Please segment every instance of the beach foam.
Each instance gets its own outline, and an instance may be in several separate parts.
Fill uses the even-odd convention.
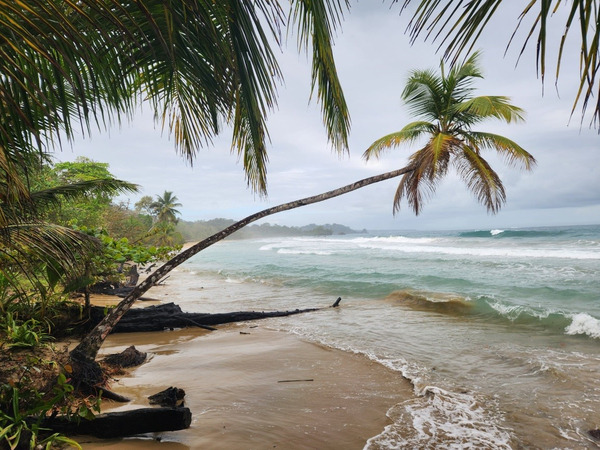
[[[389,410],[388,415],[394,423],[386,427],[383,433],[368,440],[364,450],[385,449],[432,448],[441,449],[460,449],[477,448],[510,449],[510,433],[499,425],[500,419],[490,414],[490,400],[486,401],[485,410],[473,395],[465,393],[451,393],[437,387],[428,386],[424,390],[422,396],[399,404]]]
[[[600,320],[597,319],[585,313],[581,313],[573,316],[571,324],[565,329],[566,334],[572,335],[583,334],[589,336],[593,338],[600,338]]]

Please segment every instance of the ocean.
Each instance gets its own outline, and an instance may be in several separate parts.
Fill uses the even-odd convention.
[[[208,248],[177,268],[177,283],[183,283],[185,295],[176,300],[186,311],[221,312],[244,310],[281,310],[329,306],[339,297],[343,298],[339,308],[266,321],[269,327],[296,334],[309,341],[363,355],[392,370],[412,384],[415,397],[392,407],[387,413],[392,423],[367,441],[364,449],[565,448],[598,448],[598,442],[588,432],[600,428],[600,225],[514,229],[447,231],[385,231],[322,237],[285,237],[225,241]]]

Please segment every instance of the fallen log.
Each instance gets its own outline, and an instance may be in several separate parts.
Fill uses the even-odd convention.
[[[190,408],[180,407],[178,408],[143,408],[119,412],[100,414],[92,420],[82,419],[78,422],[70,421],[64,417],[51,417],[44,420],[41,426],[56,432],[69,435],[89,435],[101,438],[116,438],[152,432],[174,431],[189,428],[192,417]]]
[[[214,330],[213,325],[286,316],[321,310],[319,308],[299,309],[288,311],[282,311],[260,312],[254,311],[211,314],[205,313],[184,313],[179,306],[172,303],[129,310],[111,332],[138,332],[161,331],[168,329],[191,327],[200,327]],[[89,326],[93,327],[104,317],[105,311],[103,307],[92,307],[90,314]]]

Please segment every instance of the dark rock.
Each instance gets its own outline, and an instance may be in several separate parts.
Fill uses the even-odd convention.
[[[588,431],[589,435],[595,439],[600,440],[600,429],[593,429],[595,430],[590,430]]]
[[[148,397],[151,404],[157,404],[164,407],[176,407],[183,406],[183,400],[185,396],[185,391],[182,389],[174,387],[170,387],[156,394],[152,395]]]
[[[112,354],[105,357],[103,361],[109,365],[124,368],[137,366],[142,364],[146,360],[147,354],[143,352],[138,351],[134,346],[130,346],[122,352],[117,354]]]

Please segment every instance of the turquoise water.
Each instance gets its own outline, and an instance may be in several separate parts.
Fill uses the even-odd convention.
[[[182,306],[189,310],[207,311],[288,309],[330,305],[340,295],[343,308],[270,321],[270,325],[330,346],[363,354],[405,376],[414,385],[415,399],[395,406],[387,413],[395,423],[369,441],[365,448],[596,448],[588,430],[600,428],[600,389],[596,386],[600,369],[600,226],[521,229],[449,231],[445,232],[381,231],[357,235],[260,239],[221,242],[197,255],[178,269],[188,289]]]

